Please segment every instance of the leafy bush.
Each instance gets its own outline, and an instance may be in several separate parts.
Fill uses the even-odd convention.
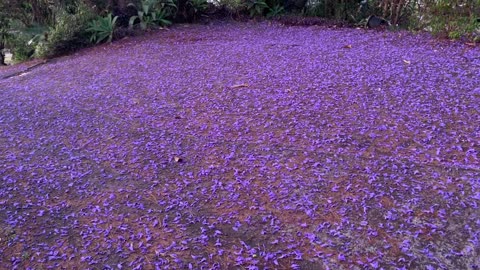
[[[224,10],[231,16],[238,15],[245,9],[245,5],[244,5],[242,0],[217,0],[219,1],[215,4],[220,7],[218,8]]]
[[[312,0],[307,2],[303,12],[304,15],[321,17],[338,20],[341,20],[353,23],[358,23],[363,21],[371,15],[380,16],[387,19],[394,25],[408,21],[408,17],[411,16],[412,12],[415,7],[418,0],[345,0],[341,1],[325,0]],[[299,0],[285,0],[289,3],[286,7],[287,12],[292,9],[288,6],[296,5],[301,7],[303,1]]]
[[[134,4],[130,2],[129,6],[134,6],[137,10],[137,15],[130,18],[129,23],[129,27],[132,28],[138,19],[140,26],[142,30],[146,30],[149,27],[155,25],[165,26],[171,24],[171,20],[168,20],[169,15],[169,9],[165,8],[166,3],[161,3],[157,0],[144,0],[138,7]],[[167,2],[168,5],[170,8],[173,2]]]
[[[4,18],[2,21],[2,26],[0,29],[0,50],[4,48],[8,48],[13,54],[13,59],[18,62],[26,60],[30,58],[34,53],[37,42],[41,40],[46,29],[44,26],[38,25],[33,25],[29,27],[23,24],[22,20],[14,19],[8,19]]]
[[[265,11],[270,9],[265,0],[249,0],[246,5],[248,11],[251,18],[252,17],[259,16],[263,16]]]
[[[207,0],[188,0],[187,4],[192,11],[193,19],[194,20],[200,15],[208,8],[208,4]]]
[[[162,9],[157,11],[154,13],[154,22],[158,25],[162,27],[164,27],[172,24],[172,21],[168,19],[170,15],[168,11],[166,9]]]
[[[464,37],[475,39],[473,35],[476,30],[480,28],[480,23],[477,23],[474,18],[464,17],[459,17],[448,20],[441,16],[437,16],[431,19],[430,26],[433,34],[444,37],[445,36],[451,39],[458,39]]]
[[[87,30],[89,22],[93,20],[96,16],[90,8],[83,4],[79,4],[73,11],[73,14],[68,12],[64,9],[57,10],[55,14],[55,25],[51,27],[48,33],[48,37],[46,41],[42,42],[37,45],[35,54],[40,57],[51,57],[65,53],[87,46],[89,43],[89,34]]]
[[[87,29],[91,34],[90,41],[98,44],[107,38],[107,42],[111,42],[112,40],[116,24],[116,20],[118,19],[118,15],[112,18],[112,14],[110,13],[105,17],[101,17],[97,19],[90,22]]]
[[[287,11],[294,9],[302,9],[302,13],[307,16],[321,17],[331,19],[348,21],[353,22],[357,22],[368,17],[370,14],[369,9],[374,6],[372,1],[363,0],[365,1],[350,0],[338,1],[320,0],[304,2],[300,0],[287,0],[288,4],[286,7]]]
[[[278,4],[269,9],[269,12],[267,13],[267,17],[270,18],[276,17],[284,13],[285,11],[284,7]]]
[[[319,2],[314,2],[316,3],[309,3],[302,11],[302,15],[306,17],[312,17],[310,16],[317,17],[325,17],[325,12],[324,14],[325,7],[324,9],[323,3]]]
[[[12,48],[13,60],[16,62],[20,62],[25,61],[29,59],[33,56],[35,51],[35,47],[30,43],[28,42],[31,40],[32,36],[29,35],[24,33],[18,33],[15,37],[12,44]]]
[[[7,48],[12,41],[13,39],[13,35],[10,31],[10,22],[4,17],[0,17],[0,50]]]
[[[159,3],[158,8],[161,10],[165,11],[166,15],[170,17],[175,17],[178,11],[178,7],[176,3],[178,3],[178,0],[161,0]]]
[[[457,39],[463,37],[468,38],[474,41],[478,41],[478,37],[476,33],[480,30],[480,24],[477,20],[477,17],[480,12],[480,1],[466,0],[428,0],[420,4],[419,4],[409,25],[411,29],[425,29],[437,36],[453,39]]]

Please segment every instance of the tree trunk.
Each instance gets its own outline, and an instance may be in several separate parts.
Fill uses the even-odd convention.
[[[0,46],[0,65],[4,65],[2,66],[6,65],[5,60],[5,58],[2,51],[3,51],[3,46]]]

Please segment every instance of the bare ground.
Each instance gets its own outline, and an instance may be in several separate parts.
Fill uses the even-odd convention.
[[[29,65],[0,68],[0,146],[0,268],[15,269],[377,269],[478,269],[480,265],[480,101],[480,50],[456,43],[440,42],[423,35],[413,35],[403,32],[386,33],[352,29],[328,29],[320,27],[289,27],[264,23],[224,24],[180,26],[143,37],[133,38],[91,49],[27,70]]]

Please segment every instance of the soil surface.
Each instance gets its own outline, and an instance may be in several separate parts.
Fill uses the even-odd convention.
[[[437,41],[426,35],[319,27],[296,27],[265,23],[221,23],[208,25],[179,25],[164,31],[96,47],[28,69],[29,65],[0,68],[0,165],[0,269],[479,269],[480,258],[480,49],[457,43]]]

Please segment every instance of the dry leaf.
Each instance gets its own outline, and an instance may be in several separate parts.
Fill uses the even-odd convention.
[[[402,61],[406,64],[411,64],[411,61],[405,60]]]
[[[351,49],[352,47],[352,45],[348,44],[350,45],[345,45],[343,48]]]
[[[230,87],[232,88],[236,88],[247,87],[250,85],[246,84],[237,84],[239,85],[234,85]]]
[[[469,42],[465,43],[466,45],[474,47],[477,45],[474,43],[467,43]]]

